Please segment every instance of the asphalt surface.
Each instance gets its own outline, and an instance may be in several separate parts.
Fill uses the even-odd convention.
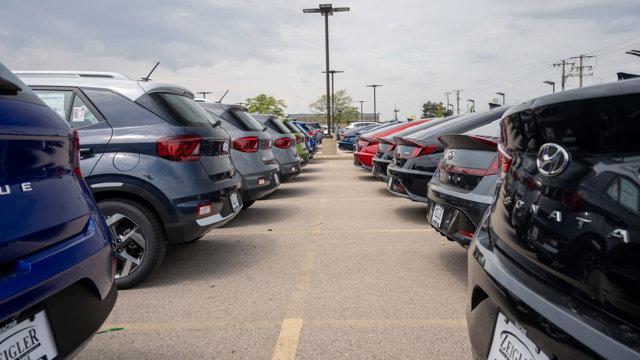
[[[197,243],[169,247],[163,265],[140,287],[120,292],[116,307],[102,329],[119,328],[123,330],[98,334],[78,357],[82,359],[450,359],[471,358],[464,313],[466,298],[466,251],[459,246],[446,240],[427,226],[425,205],[389,195],[383,183],[353,166],[350,161],[321,160],[307,166],[299,177],[283,185],[268,199],[257,202],[222,229],[215,229]]]

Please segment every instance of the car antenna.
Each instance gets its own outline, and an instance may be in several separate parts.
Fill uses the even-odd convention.
[[[226,96],[229,91],[229,89],[226,90],[226,91],[222,96],[217,102],[217,103],[221,103],[221,102],[225,96]]]
[[[159,66],[160,62],[157,62],[153,68],[151,70],[146,77],[141,78],[140,81],[149,82],[147,81],[151,80],[150,78],[151,74],[155,71],[155,69]]]

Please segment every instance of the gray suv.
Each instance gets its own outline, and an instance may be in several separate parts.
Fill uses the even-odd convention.
[[[254,118],[264,125],[269,133],[274,139],[272,149],[277,163],[279,167],[279,175],[282,181],[286,181],[293,177],[301,173],[301,163],[302,159],[297,155],[296,146],[296,136],[274,115],[252,114]]]
[[[230,138],[214,120],[194,102],[192,93],[188,90],[174,85],[132,80],[120,74],[101,72],[31,72],[16,72],[43,101],[71,125],[79,133],[80,168],[113,235],[117,261],[116,282],[121,289],[134,286],[145,278],[161,263],[168,243],[184,243],[196,240],[215,227],[221,226],[236,216],[242,207],[240,176],[236,173],[230,158]],[[71,206],[73,199],[67,203],[59,206]]]
[[[242,177],[242,196],[245,209],[251,206],[256,200],[266,197],[275,191],[280,184],[280,179],[278,173],[279,169],[272,151],[273,139],[266,130],[265,126],[260,123],[241,105],[223,104],[204,99],[196,99],[197,103],[219,122],[224,130],[228,132],[232,140],[231,157],[236,168]]]

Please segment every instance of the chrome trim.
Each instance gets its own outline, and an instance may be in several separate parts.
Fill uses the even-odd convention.
[[[102,188],[117,187],[121,187],[125,184],[121,182],[106,182],[104,183],[99,183],[90,185],[91,188]]]

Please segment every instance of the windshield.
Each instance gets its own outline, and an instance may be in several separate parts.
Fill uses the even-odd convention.
[[[238,110],[232,110],[228,112],[234,117],[235,121],[236,120],[248,131],[262,131],[265,127],[257,121],[252,115],[244,111]]]
[[[281,120],[274,118],[270,120],[273,125],[277,128],[279,133],[283,134],[287,134],[292,132],[291,131],[288,127],[283,124]]]
[[[182,95],[171,93],[154,93],[149,95],[165,110],[162,118],[177,125],[188,126],[208,126],[216,122],[192,99]]]

